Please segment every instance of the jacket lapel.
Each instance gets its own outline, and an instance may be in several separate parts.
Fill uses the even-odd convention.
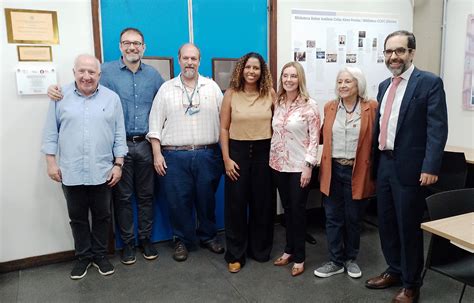
[[[402,101],[399,113],[399,115],[397,123],[397,127],[395,137],[396,137],[403,122],[406,115],[408,109],[410,105],[410,101],[412,100],[419,78],[420,74],[420,71],[415,67],[413,72],[408,82]]]
[[[359,137],[358,142],[358,150],[360,150],[362,142],[364,141],[363,138],[367,135],[368,123],[369,106],[369,102],[362,102],[360,103],[361,111],[361,120]]]

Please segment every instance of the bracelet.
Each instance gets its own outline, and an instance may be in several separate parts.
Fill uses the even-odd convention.
[[[306,167],[313,168],[314,168],[314,165],[307,161],[304,162],[306,163],[304,163]]]
[[[120,169],[123,169],[124,163],[118,163],[116,162],[112,165],[120,167]]]

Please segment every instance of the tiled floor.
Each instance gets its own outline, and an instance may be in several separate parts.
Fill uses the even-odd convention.
[[[319,242],[315,245],[307,245],[306,273],[294,278],[290,276],[290,267],[274,267],[271,262],[261,263],[249,260],[244,268],[237,274],[229,273],[222,255],[215,255],[204,249],[192,252],[186,262],[178,263],[172,259],[172,246],[170,242],[156,244],[160,254],[159,260],[147,261],[137,254],[137,264],[130,266],[121,265],[118,254],[111,259],[116,268],[115,274],[108,277],[101,277],[95,268],[91,267],[86,277],[79,281],[73,281],[68,277],[73,263],[69,262],[28,269],[0,275],[0,302],[172,302],[358,302],[390,302],[397,289],[379,290],[369,290],[364,287],[364,280],[385,270],[385,264],[380,248],[377,229],[365,223],[361,241],[361,249],[358,262],[363,272],[363,278],[355,280],[343,273],[326,279],[315,278],[312,271],[327,259],[327,248],[323,228],[316,222],[310,222],[309,231]],[[462,284],[431,271],[426,276],[421,294],[420,302],[457,302],[462,288]],[[273,258],[277,258],[284,248],[284,228],[276,224]],[[474,302],[474,289],[467,287],[463,302]],[[429,237],[425,236],[425,248]]]

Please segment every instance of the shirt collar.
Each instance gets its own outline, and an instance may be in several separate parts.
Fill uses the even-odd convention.
[[[100,83],[97,87],[93,94],[92,94],[88,96],[83,95],[78,89],[77,86],[76,82],[74,82],[74,91],[76,94],[77,95],[84,98],[90,98],[94,97],[99,91],[100,85]]]
[[[410,77],[414,70],[414,64],[410,64],[412,65],[404,72],[398,77],[400,77],[405,80],[408,81]],[[392,78],[393,80],[393,77]]]
[[[198,73],[198,77],[197,88],[200,88],[205,85],[209,82],[209,79],[199,74]],[[174,78],[173,77],[174,85],[174,86],[179,87],[182,89],[184,88],[180,77],[181,77],[181,72],[179,75]]]
[[[119,60],[119,65],[120,69],[128,68],[125,64],[123,60],[123,56],[121,56]],[[140,59],[140,64],[138,70],[141,70],[142,68],[142,63]]]

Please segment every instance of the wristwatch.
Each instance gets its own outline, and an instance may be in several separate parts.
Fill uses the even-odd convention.
[[[307,161],[304,162],[306,163],[304,163],[306,167],[313,168],[314,168],[314,165]]]
[[[116,162],[112,165],[120,167],[122,169],[123,169],[124,163],[118,163]]]

